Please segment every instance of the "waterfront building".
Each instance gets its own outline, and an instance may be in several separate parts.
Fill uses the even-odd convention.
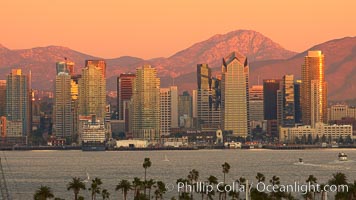
[[[340,120],[343,118],[355,118],[356,120],[356,107],[349,107],[348,105],[342,104],[336,104],[331,106],[328,109],[328,121]]]
[[[83,150],[88,149],[94,148],[105,149],[106,135],[106,131],[104,122],[96,119],[94,115],[93,114],[92,119],[83,121],[81,136],[81,142],[83,149]]]
[[[212,77],[211,70],[207,64],[197,64],[197,82],[198,86],[197,95],[197,109],[198,127],[203,131],[214,131],[219,129],[221,121],[220,116],[221,112],[220,108],[221,102],[221,91],[220,80]]]
[[[157,76],[157,72],[155,68],[154,68],[149,65],[144,65],[136,69],[136,77],[133,83],[133,92],[130,104],[130,126],[133,137],[138,139],[153,140],[159,140],[161,136],[160,135],[160,80]]]
[[[298,137],[299,141],[302,137],[307,137],[311,136],[313,140],[319,137],[320,139],[324,137],[325,138],[329,139],[329,138],[333,141],[338,141],[340,137],[341,138],[346,139],[347,137],[351,137],[352,139],[353,130],[351,125],[329,125],[320,122],[316,123],[314,127],[308,125],[292,127],[281,127],[280,130],[279,136],[280,142],[287,142],[294,143]]]
[[[221,125],[222,130],[228,131],[232,131],[232,134],[235,136],[247,137],[249,130],[249,89],[248,85],[249,81],[249,69],[248,62],[246,57],[236,52],[234,52],[229,55],[223,59],[222,71],[221,90]]]
[[[308,51],[308,55],[304,59],[304,63],[302,66],[302,72],[301,95],[302,123],[305,125],[315,126],[316,123],[319,122],[327,123],[327,84],[324,76],[325,72],[324,55],[321,51]]]
[[[11,73],[7,76],[6,95],[6,113],[7,123],[12,123],[10,122],[16,123],[21,122],[22,126],[21,134],[16,133],[15,135],[20,136],[27,137],[30,133],[31,122],[30,115],[30,109],[31,107],[29,77],[26,75],[22,74],[21,69],[13,69]]]
[[[160,88],[160,131],[161,131],[160,135],[165,137],[170,136],[171,130],[171,128],[177,128],[178,126],[178,91],[177,86],[172,86],[168,88]]]

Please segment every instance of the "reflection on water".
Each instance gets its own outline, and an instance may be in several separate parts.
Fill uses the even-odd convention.
[[[111,199],[121,198],[121,193],[114,190],[117,183],[122,179],[132,180],[135,176],[143,179],[144,173],[142,163],[145,157],[150,157],[153,165],[148,170],[148,178],[157,179],[174,184],[178,178],[185,178],[192,169],[198,170],[200,174],[199,179],[204,181],[209,175],[213,175],[222,180],[223,176],[221,166],[224,162],[228,162],[231,166],[230,172],[227,176],[230,182],[242,176],[254,182],[257,171],[263,173],[268,181],[274,175],[280,176],[282,183],[304,182],[311,173],[317,178],[319,183],[325,182],[330,179],[333,173],[342,172],[346,174],[349,180],[356,180],[356,172],[355,164],[356,156],[356,150],[347,149],[341,150],[348,155],[349,161],[344,162],[336,161],[339,149],[320,149],[316,150],[209,150],[187,151],[170,151],[94,152],[70,151],[28,151],[0,152],[1,157],[7,156],[3,163],[8,183],[15,199],[25,199],[32,198],[33,193],[41,184],[49,186],[53,189],[55,196],[67,199],[73,199],[72,192],[67,191],[66,186],[73,176],[87,179],[89,173],[91,178],[98,177],[102,179],[104,188],[108,189],[111,194]],[[178,194],[172,192],[166,195],[166,199]],[[303,158],[303,164],[296,163],[299,158]],[[89,198],[89,192],[85,191],[82,195]]]

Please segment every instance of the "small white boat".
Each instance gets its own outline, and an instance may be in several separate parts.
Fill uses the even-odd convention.
[[[342,153],[339,153],[338,157],[339,161],[347,161],[348,159],[347,155],[345,153],[341,152]]]
[[[299,164],[303,164],[304,163],[302,158],[299,158]]]
[[[165,158],[164,161],[169,161],[169,160],[165,154]]]

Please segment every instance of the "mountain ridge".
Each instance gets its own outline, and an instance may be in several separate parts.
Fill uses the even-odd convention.
[[[251,85],[266,78],[281,78],[283,74],[295,74],[297,78],[300,77],[301,66],[303,63],[303,58],[308,50],[321,49],[325,55],[326,71],[326,79],[329,83],[329,97],[332,99],[344,99],[352,97],[356,90],[356,69],[355,65],[356,61],[356,37],[346,37],[332,40],[317,44],[305,51],[298,53],[284,49],[280,44],[273,42],[273,40],[256,31],[248,30],[237,30],[222,34],[216,34],[207,39],[196,43],[187,48],[177,52],[167,58],[163,57],[153,58],[146,60],[137,57],[129,56],[122,56],[115,58],[106,59],[108,72],[107,83],[108,90],[116,90],[116,78],[120,73],[129,72],[134,72],[136,68],[146,63],[154,66],[158,70],[158,75],[161,79],[161,86],[164,87],[171,85],[173,81],[179,86],[180,91],[196,89],[196,65],[200,63],[207,63],[217,74],[223,58],[232,51],[237,51],[248,57],[250,65],[250,75]],[[29,49],[20,49],[12,50],[0,44],[0,79],[4,79],[5,75],[9,73],[11,68],[21,68],[25,70],[32,70],[33,80],[33,87],[38,89],[49,90],[53,89],[53,83],[49,84],[55,77],[55,62],[61,61],[65,57],[76,63],[75,72],[79,73],[86,59],[98,59],[98,57],[76,51],[67,47],[51,45],[43,47],[37,47]]]

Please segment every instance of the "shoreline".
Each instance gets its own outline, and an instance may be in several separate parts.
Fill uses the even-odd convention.
[[[273,145],[265,145],[259,148],[255,147],[251,147],[250,145],[244,145],[240,148],[226,148],[223,146],[210,146],[188,147],[158,147],[136,148],[106,148],[105,152],[106,151],[170,151],[189,150],[187,151],[196,150],[218,150],[216,149],[223,150],[301,150],[322,149],[356,149],[356,145],[340,145],[337,147],[332,147],[330,146],[326,147],[322,147],[319,145],[293,145],[289,146]],[[51,150],[55,151],[72,150],[82,150],[82,146],[15,146],[13,147],[0,147],[0,151],[44,151]]]

